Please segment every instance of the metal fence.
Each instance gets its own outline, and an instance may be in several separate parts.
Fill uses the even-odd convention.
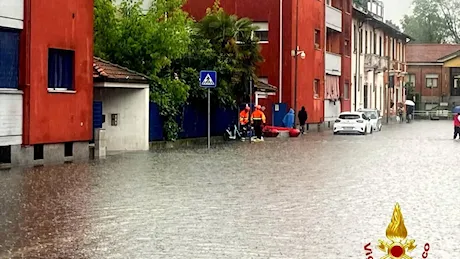
[[[453,116],[452,112],[447,110],[432,110],[426,111],[418,110],[414,112],[414,119],[419,120],[452,120]]]

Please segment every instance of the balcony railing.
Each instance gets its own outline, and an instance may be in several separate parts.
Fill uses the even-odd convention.
[[[365,56],[364,67],[365,69],[370,70],[377,69],[375,70],[382,71],[388,69],[388,59],[387,57],[383,57],[375,54],[366,54]]]
[[[330,5],[326,5],[326,26],[332,29],[337,31],[342,32],[342,11],[331,6]]]
[[[340,76],[341,74],[341,63],[342,59],[341,55],[328,52],[326,52],[325,55],[325,62],[326,72],[327,74]]]

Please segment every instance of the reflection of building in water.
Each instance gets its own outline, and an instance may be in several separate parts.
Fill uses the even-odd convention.
[[[6,234],[0,233],[3,248],[2,252],[10,252],[8,256],[0,254],[1,258],[35,258],[39,256],[45,258],[85,258],[82,251],[85,237],[89,226],[86,220],[89,214],[88,210],[91,175],[86,164],[68,164],[50,168],[31,168],[16,176],[18,184],[14,189],[1,189],[8,192],[0,194],[0,201],[17,197],[8,209],[7,221],[2,221],[2,230],[11,230]],[[2,203],[2,209],[9,203]]]

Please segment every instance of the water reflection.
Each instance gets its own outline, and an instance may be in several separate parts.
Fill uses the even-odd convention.
[[[458,165],[452,156],[458,151],[460,142],[451,141],[452,131],[451,122],[440,121],[386,126],[383,132],[365,136],[334,136],[330,133],[312,133],[297,139],[270,141],[255,144],[237,143],[217,148],[209,152],[205,149],[195,149],[119,154],[102,161],[22,170],[0,171],[0,200],[2,207],[0,226],[0,257],[76,258],[80,257],[101,258],[357,258],[363,257],[363,244],[383,239],[395,202],[400,203],[409,234],[422,248],[425,241],[431,243],[430,258],[460,258],[460,248],[455,238],[460,237],[460,217]]]

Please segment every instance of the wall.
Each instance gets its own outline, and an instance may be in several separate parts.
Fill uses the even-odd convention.
[[[440,97],[444,93],[446,97],[450,95],[450,90],[448,76],[449,70],[448,68],[444,68],[440,65],[424,66],[420,66],[408,65],[408,74],[415,74],[415,91],[421,94],[421,96],[436,96]],[[438,88],[426,88],[426,84],[425,77],[428,74],[438,74]]]
[[[23,144],[56,143],[71,141],[86,141],[92,139],[92,112],[93,88],[92,84],[93,32],[93,0],[53,0],[41,1],[25,0],[25,24],[21,35],[20,68],[20,87],[24,92],[24,127]],[[48,51],[50,47],[54,48],[75,50],[74,69],[74,84],[75,92],[51,93],[47,91],[48,77]]]
[[[19,29],[23,29],[24,7],[24,0],[0,0],[0,27]]]
[[[102,111],[105,116],[105,121],[101,127],[106,130],[107,151],[132,150],[148,150],[149,138],[148,132],[149,128],[149,88],[139,89],[113,88],[95,87],[94,92],[94,100],[102,101],[103,108]],[[118,125],[114,126],[111,125],[111,114],[118,114]]]

